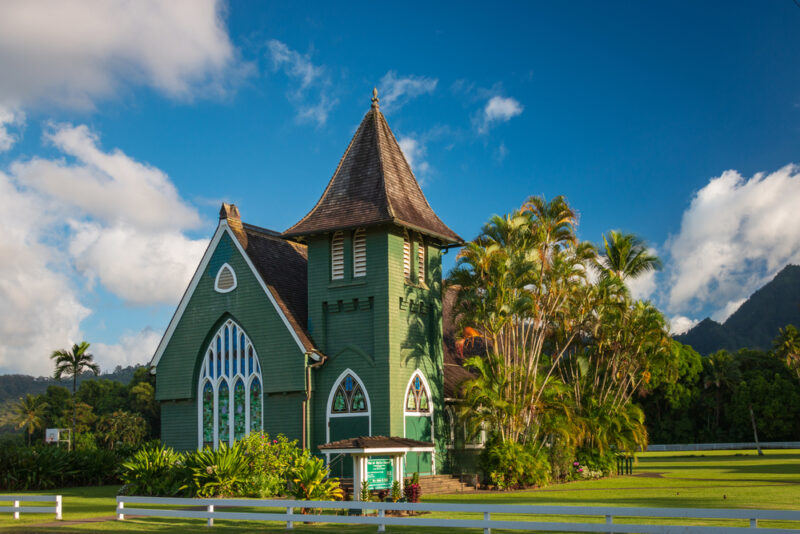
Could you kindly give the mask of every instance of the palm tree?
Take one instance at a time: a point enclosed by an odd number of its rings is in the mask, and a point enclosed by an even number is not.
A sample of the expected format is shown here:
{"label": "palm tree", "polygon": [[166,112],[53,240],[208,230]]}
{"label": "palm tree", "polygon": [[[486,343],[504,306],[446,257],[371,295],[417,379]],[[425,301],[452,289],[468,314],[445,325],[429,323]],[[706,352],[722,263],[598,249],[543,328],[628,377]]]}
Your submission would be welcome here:
{"label": "palm tree", "polygon": [[776,355],[784,359],[789,369],[795,371],[800,379],[800,332],[794,325],[787,325],[785,328],[779,329],[779,334],[773,342],[773,348]]}
{"label": "palm tree", "polygon": [[738,384],[740,377],[740,372],[736,361],[730,353],[724,349],[710,355],[705,361],[704,389],[711,387],[715,387],[715,422],[716,430],[719,430],[721,406],[722,406],[722,392],[726,389],[732,389]]}
{"label": "palm tree", "polygon": [[648,272],[661,269],[663,262],[655,255],[650,253],[644,241],[634,234],[628,234],[612,230],[607,238],[603,234],[604,253],[597,259],[596,268],[603,278],[615,277],[623,281],[627,278],[636,278]]}
{"label": "palm tree", "polygon": [[30,447],[33,432],[43,427],[44,423],[44,414],[48,405],[41,396],[35,396],[31,394],[26,394],[25,398],[20,398],[13,408],[14,420],[17,429],[26,429],[28,436],[28,444]]}
{"label": "palm tree", "polygon": [[87,352],[90,345],[88,342],[82,341],[79,345],[74,343],[71,350],[63,349],[54,351],[51,355],[51,359],[55,361],[55,367],[54,378],[60,380],[64,375],[72,377],[73,381],[73,410],[72,433],[70,447],[75,438],[75,434],[77,414],[77,403],[76,399],[77,383],[77,377],[87,371],[92,371],[96,377],[100,371],[99,366],[93,362],[93,355]]}

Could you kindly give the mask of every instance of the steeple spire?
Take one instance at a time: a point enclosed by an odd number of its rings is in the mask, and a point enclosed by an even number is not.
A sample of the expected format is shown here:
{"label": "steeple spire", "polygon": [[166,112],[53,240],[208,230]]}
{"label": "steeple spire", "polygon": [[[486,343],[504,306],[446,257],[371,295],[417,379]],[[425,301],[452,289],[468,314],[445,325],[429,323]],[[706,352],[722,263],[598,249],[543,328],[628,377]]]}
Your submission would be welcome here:
{"label": "steeple spire", "polygon": [[373,90],[372,95],[373,95],[371,100],[372,104],[371,107],[375,109],[379,109],[379,104],[378,91],[376,87],[374,87]]}

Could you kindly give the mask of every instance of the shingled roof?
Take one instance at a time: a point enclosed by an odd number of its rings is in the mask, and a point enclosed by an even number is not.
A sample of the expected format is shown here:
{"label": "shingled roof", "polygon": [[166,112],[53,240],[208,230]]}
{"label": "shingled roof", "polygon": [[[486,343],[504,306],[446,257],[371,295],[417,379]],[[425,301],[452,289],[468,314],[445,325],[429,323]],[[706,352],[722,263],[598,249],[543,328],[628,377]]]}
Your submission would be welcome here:
{"label": "shingled roof", "polygon": [[463,240],[439,219],[428,203],[404,155],[378,106],[377,92],[374,92],[373,103],[351,141],[326,189],[313,209],[296,224],[284,232],[284,236],[297,237],[328,232],[336,230],[390,223],[413,229],[442,240],[446,243],[457,243]]}

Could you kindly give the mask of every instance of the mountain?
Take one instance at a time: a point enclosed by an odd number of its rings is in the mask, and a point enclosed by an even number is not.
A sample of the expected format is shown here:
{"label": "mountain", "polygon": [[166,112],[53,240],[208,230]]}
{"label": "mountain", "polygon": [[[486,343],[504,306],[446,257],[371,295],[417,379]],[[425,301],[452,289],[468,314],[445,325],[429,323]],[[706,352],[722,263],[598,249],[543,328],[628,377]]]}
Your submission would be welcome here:
{"label": "mountain", "polygon": [[[44,393],[49,385],[62,385],[71,390],[72,386],[72,379],[70,378],[59,381],[49,377],[34,377],[29,375],[13,374],[11,375],[0,375],[0,403],[7,400],[15,400],[28,394],[37,394]],[[96,378],[113,380],[127,385],[132,379],[137,366],[129,366],[124,368],[117,366],[113,372],[101,374]],[[78,377],[78,385],[85,380],[95,379],[94,375],[90,372]]]}
{"label": "mountain", "polygon": [[707,318],[682,335],[674,336],[677,341],[690,345],[701,354],[707,355],[722,349],[734,351],[744,347],[765,350],[770,349],[779,329],[791,323],[800,328],[800,265],[788,265],[782,270],[768,283],[754,293],[722,324]]}

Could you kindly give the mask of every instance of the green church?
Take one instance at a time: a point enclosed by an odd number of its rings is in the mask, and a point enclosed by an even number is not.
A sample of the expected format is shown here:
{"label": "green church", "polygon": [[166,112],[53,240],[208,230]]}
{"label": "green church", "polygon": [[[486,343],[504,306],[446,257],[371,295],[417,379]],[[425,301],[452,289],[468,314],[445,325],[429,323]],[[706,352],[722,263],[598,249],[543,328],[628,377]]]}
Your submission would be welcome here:
{"label": "green church", "polygon": [[466,444],[452,405],[458,385],[468,374],[460,365],[454,341],[454,328],[442,287],[442,255],[463,240],[439,219],[427,201],[380,108],[376,91],[372,103],[315,207],[283,233],[244,223],[235,205],[222,204],[218,227],[150,362],[156,375],[156,396],[161,406],[162,442],[184,451],[233,442],[252,432],[283,434],[318,454],[322,445],[357,437],[376,436],[407,438],[432,444],[435,452],[408,452],[405,456],[405,473],[432,474],[457,470],[459,461],[481,446],[479,441]]}

